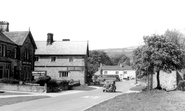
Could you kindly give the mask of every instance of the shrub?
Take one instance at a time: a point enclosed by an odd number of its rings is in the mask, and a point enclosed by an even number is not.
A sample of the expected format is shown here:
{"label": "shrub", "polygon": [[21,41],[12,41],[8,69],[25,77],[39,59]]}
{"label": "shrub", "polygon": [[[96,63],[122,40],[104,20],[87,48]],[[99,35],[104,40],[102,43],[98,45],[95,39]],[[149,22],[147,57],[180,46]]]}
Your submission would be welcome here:
{"label": "shrub", "polygon": [[36,82],[37,83],[41,85],[39,86],[44,86],[44,84],[49,82],[51,79],[51,77],[49,76],[42,76],[35,80]]}
{"label": "shrub", "polygon": [[19,81],[15,79],[11,78],[2,78],[4,79],[0,79],[0,83],[4,83],[13,84],[19,84]]}
{"label": "shrub", "polygon": [[50,87],[58,87],[59,85],[57,81],[53,79],[49,81],[48,80],[47,86]]}
{"label": "shrub", "polygon": [[52,91],[50,92],[55,92],[59,91],[59,85],[57,81],[53,79],[49,81],[48,80],[47,87]]}

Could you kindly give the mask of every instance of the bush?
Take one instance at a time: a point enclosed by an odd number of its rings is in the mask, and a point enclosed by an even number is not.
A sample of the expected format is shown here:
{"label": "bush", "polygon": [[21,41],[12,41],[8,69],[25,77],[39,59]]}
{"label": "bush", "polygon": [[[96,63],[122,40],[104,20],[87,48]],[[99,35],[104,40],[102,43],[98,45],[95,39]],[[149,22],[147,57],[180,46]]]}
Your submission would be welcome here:
{"label": "bush", "polygon": [[48,80],[47,86],[50,87],[58,87],[59,85],[57,81],[53,79],[49,81]]}
{"label": "bush", "polygon": [[35,80],[36,82],[37,83],[41,85],[39,86],[44,86],[44,84],[49,82],[51,79],[51,77],[49,76],[42,76]]}
{"label": "bush", "polygon": [[55,92],[59,91],[59,87],[58,89],[59,85],[58,82],[56,80],[52,79],[53,80],[48,81],[47,86],[50,90],[51,88],[51,92]]}
{"label": "bush", "polygon": [[11,78],[2,78],[4,79],[0,79],[0,83],[4,83],[13,84],[19,84],[19,81],[15,79]]}

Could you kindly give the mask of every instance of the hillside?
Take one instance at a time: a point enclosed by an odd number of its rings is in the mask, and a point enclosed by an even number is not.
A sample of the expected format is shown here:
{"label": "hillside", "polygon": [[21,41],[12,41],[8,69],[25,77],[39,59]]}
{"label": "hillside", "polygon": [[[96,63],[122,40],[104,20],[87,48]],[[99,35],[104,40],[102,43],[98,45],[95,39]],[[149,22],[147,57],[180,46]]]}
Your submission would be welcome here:
{"label": "hillside", "polygon": [[132,47],[123,48],[119,48],[105,49],[100,49],[98,50],[103,51],[107,53],[109,57],[114,57],[115,55],[119,55],[124,54],[129,57],[130,57],[131,61],[132,59],[133,51],[139,46],[134,46]]}

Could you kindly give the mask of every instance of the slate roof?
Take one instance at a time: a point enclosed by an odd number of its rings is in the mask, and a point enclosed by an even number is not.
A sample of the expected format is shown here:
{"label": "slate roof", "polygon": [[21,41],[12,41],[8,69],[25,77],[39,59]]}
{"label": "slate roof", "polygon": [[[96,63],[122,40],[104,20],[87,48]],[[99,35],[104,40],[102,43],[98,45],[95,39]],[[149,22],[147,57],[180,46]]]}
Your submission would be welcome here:
{"label": "slate roof", "polygon": [[133,70],[131,66],[126,66],[122,67],[118,66],[102,66],[102,70]]}
{"label": "slate roof", "polygon": [[18,45],[23,45],[24,42],[29,33],[29,31],[13,31],[9,32],[3,32],[3,34],[4,34],[15,43]]}
{"label": "slate roof", "polygon": [[47,42],[45,41],[36,41],[37,49],[35,52],[36,55],[84,55],[88,54],[88,42],[86,41],[55,41],[51,44],[53,45],[47,45]]}
{"label": "slate roof", "polygon": [[0,31],[0,41],[12,44],[16,44],[12,41],[2,33]]}

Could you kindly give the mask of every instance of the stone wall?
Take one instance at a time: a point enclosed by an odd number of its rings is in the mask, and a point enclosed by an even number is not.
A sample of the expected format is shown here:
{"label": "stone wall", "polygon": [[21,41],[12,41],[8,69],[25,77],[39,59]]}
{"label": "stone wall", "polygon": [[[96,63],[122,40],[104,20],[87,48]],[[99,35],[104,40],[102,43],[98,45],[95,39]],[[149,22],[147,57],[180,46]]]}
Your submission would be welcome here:
{"label": "stone wall", "polygon": [[[176,88],[179,81],[180,80],[182,80],[182,76],[183,74],[181,72],[177,71],[173,71],[170,73],[165,73],[167,72],[160,71],[160,81],[161,87],[166,89],[167,90],[172,90]],[[154,74],[153,79],[153,87],[154,89],[157,85],[157,81],[156,76],[158,74]]]}
{"label": "stone wall", "polygon": [[0,90],[15,91],[31,92],[42,93],[48,92],[45,90],[47,90],[45,86],[35,85],[26,85],[12,84],[8,84],[0,83]]}

